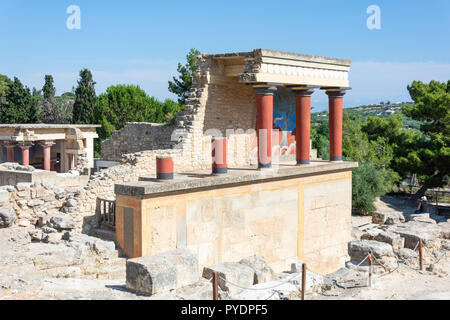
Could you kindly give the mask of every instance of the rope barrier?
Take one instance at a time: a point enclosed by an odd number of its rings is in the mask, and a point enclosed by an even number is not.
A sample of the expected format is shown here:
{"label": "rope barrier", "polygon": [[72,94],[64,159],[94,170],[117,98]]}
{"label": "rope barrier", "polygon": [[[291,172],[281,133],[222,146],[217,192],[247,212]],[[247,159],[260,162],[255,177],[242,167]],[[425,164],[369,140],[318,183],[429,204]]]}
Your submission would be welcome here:
{"label": "rope barrier", "polygon": [[273,280],[279,282],[281,282],[280,283],[270,287],[259,288],[245,287],[241,285],[231,282],[231,281],[224,278],[220,275],[219,274],[219,278],[223,280],[224,282],[232,285],[236,287],[240,288],[244,290],[254,290],[256,291],[261,290],[265,290],[277,288],[283,284],[287,283],[291,283],[290,281],[294,279],[296,277],[298,277],[298,274],[294,274],[289,280],[281,281],[283,280]]}
{"label": "rope barrier", "polygon": [[[286,280],[273,280],[279,283],[269,287],[257,288],[251,287],[247,287],[233,282],[225,278],[218,274],[218,278],[226,283],[234,286],[244,290],[255,290],[253,291],[271,290],[273,291],[271,295],[264,300],[268,300],[278,293],[279,298],[283,300],[281,290],[276,290],[274,289],[286,283],[297,284],[290,282],[300,275],[296,272],[293,276]],[[369,253],[355,267],[342,277],[345,278],[357,271],[358,267],[359,267],[369,258],[373,258],[375,262],[379,265],[383,267],[386,272],[380,275],[375,276],[379,278],[393,273],[399,269],[401,263],[415,271],[420,271],[407,265],[405,259],[395,259],[397,266],[395,269],[391,270],[387,267],[371,253]],[[328,279],[332,281],[334,285],[346,289],[351,287],[346,287],[339,283],[336,278],[324,275],[323,277]],[[438,263],[445,255],[446,257],[447,252],[444,252],[434,263]],[[307,270],[316,274],[320,274],[307,267],[306,268]],[[413,250],[415,252],[419,245],[419,240]],[[425,251],[432,255],[424,245]],[[211,278],[207,280],[212,280],[212,276]],[[350,280],[348,279],[343,282]]]}

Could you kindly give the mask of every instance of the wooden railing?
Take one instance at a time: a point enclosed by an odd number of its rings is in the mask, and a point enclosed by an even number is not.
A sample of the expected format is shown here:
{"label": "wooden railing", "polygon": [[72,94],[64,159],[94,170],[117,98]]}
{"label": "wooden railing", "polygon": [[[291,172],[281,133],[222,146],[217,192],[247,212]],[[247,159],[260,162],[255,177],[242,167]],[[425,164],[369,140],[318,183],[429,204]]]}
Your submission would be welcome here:
{"label": "wooden railing", "polygon": [[96,208],[96,215],[99,226],[106,229],[115,230],[115,200],[109,200],[98,198],[97,197]]}

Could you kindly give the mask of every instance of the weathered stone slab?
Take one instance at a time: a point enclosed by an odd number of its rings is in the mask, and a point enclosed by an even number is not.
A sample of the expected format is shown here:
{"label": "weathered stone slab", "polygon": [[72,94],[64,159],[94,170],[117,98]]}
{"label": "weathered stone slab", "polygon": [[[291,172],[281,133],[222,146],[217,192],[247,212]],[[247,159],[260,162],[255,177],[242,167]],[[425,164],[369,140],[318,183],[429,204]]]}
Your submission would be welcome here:
{"label": "weathered stone slab", "polygon": [[198,281],[200,277],[199,278],[198,261],[197,256],[190,251],[186,249],[176,249],[168,251],[156,254],[156,256],[161,256],[165,258],[170,260],[174,265],[176,269],[177,275],[177,288],[183,287],[194,283]]}
{"label": "weathered stone slab", "polygon": [[439,237],[445,239],[450,239],[450,222],[442,222],[438,224],[440,231]]}
{"label": "weathered stone slab", "polygon": [[409,221],[409,222],[394,226],[390,227],[388,230],[398,234],[405,239],[405,243],[404,245],[406,248],[415,249],[418,242],[420,238],[425,245],[431,245],[431,243],[434,243],[439,236],[440,232],[438,225],[414,221]]}
{"label": "weathered stone slab", "polygon": [[428,217],[424,217],[418,216],[420,217],[414,217],[410,220],[413,221],[425,223],[436,224],[436,221],[435,220]]}
{"label": "weathered stone slab", "polygon": [[419,214],[412,213],[414,214],[410,214],[406,215],[406,222],[413,221],[414,218],[430,218],[430,217],[429,213],[417,213]]}
{"label": "weathered stone slab", "polygon": [[204,268],[202,276],[207,279],[212,279],[214,271],[218,273],[219,277],[218,282],[219,287],[224,291],[226,291],[230,294],[234,294],[239,292],[243,290],[243,288],[248,288],[254,284],[254,275],[255,273],[253,269],[246,265],[234,262],[224,262],[213,266]]}
{"label": "weathered stone slab", "polygon": [[177,272],[175,266],[170,260],[160,256],[149,256],[135,259],[129,259],[126,264],[126,286],[127,288],[136,292],[151,295],[176,289],[177,287]]}
{"label": "weathered stone slab", "polygon": [[403,248],[399,250],[397,254],[398,254],[399,258],[404,259],[417,258],[418,254],[417,252],[411,249],[407,248]]}
{"label": "weathered stone slab", "polygon": [[134,291],[150,295],[176,289],[196,283],[199,279],[198,274],[198,258],[192,253],[185,249],[178,249],[160,253],[150,256],[133,259],[129,259],[126,264],[126,287]]}
{"label": "weathered stone slab", "polygon": [[254,284],[256,284],[271,281],[274,276],[274,272],[272,268],[268,264],[264,258],[260,255],[257,254],[252,256],[244,258],[238,262],[245,265],[246,265],[253,269],[255,273],[254,276]]}
{"label": "weathered stone slab", "polygon": [[14,222],[16,219],[16,213],[14,209],[8,204],[7,204],[0,207],[0,228],[4,228],[12,226]]}
{"label": "weathered stone slab", "polygon": [[67,241],[69,246],[83,253],[87,254],[91,253],[92,254],[97,255],[105,259],[109,259],[117,257],[117,252],[115,248],[115,243],[112,241],[108,241],[82,234],[71,232],[67,232],[63,235],[62,239]]}
{"label": "weathered stone slab", "polygon": [[48,226],[55,229],[60,230],[71,230],[76,228],[76,225],[73,219],[70,215],[65,215],[63,216],[55,216],[51,217],[49,223],[48,221]]}
{"label": "weathered stone slab", "polygon": [[390,244],[395,252],[399,250],[404,247],[404,245],[405,239],[400,236],[400,235],[390,231],[384,231],[380,229],[374,229],[366,232],[361,238],[361,240],[373,240]]}
{"label": "weathered stone slab", "polygon": [[75,265],[79,262],[77,257],[76,250],[72,248],[62,244],[58,245],[39,243],[32,243],[29,247],[29,252],[27,253],[33,261],[36,267],[42,270],[60,267],[65,267]]}
{"label": "weathered stone slab", "polygon": [[378,224],[386,224],[390,225],[404,222],[405,218],[401,212],[375,212],[372,216],[372,222]]}
{"label": "weathered stone slab", "polygon": [[359,241],[350,241],[348,244],[348,252],[352,260],[358,260],[356,261],[363,260],[371,251],[376,258],[381,258],[385,256],[394,256],[392,245],[382,242],[370,240],[361,240]]}

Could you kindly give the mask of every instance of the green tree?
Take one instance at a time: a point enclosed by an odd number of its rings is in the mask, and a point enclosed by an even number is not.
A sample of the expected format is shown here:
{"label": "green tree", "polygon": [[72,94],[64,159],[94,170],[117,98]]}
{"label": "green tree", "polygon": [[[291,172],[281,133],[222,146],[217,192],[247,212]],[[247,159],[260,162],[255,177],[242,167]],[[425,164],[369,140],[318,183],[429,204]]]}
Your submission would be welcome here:
{"label": "green tree", "polygon": [[192,48],[186,57],[187,62],[184,66],[179,62],[177,70],[179,74],[178,79],[173,76],[173,82],[171,81],[168,82],[169,85],[168,90],[175,94],[179,97],[177,104],[184,105],[189,93],[189,90],[192,84],[193,78],[197,69],[197,60],[200,53],[197,49]]}
{"label": "green tree", "polygon": [[3,99],[0,100],[0,123],[36,123],[40,121],[40,114],[36,99],[32,96],[29,88],[24,86],[16,76],[13,81],[7,79],[4,93],[3,94]]}
{"label": "green tree", "polygon": [[156,98],[148,96],[145,91],[138,86],[130,85],[116,85],[108,88],[105,93],[100,95],[94,109],[94,118],[103,126],[98,129],[99,138],[96,142],[95,149],[98,156],[101,148],[101,141],[110,138],[113,131],[122,129],[126,122],[149,122],[162,123],[170,121],[176,113],[182,110],[182,107],[173,101],[168,99],[163,102],[158,101]]}
{"label": "green tree", "polygon": [[400,170],[410,171],[410,173],[417,173],[419,177],[423,182],[422,186],[414,196],[414,200],[420,198],[428,188],[442,186],[445,178],[449,174],[450,168],[450,79],[447,83],[443,83],[436,81],[431,81],[428,85],[419,81],[415,81],[407,87],[414,104],[403,106],[402,110],[404,114],[414,120],[420,121],[420,134],[407,136],[403,138],[408,142],[403,145],[403,154],[399,158],[397,163]]}
{"label": "green tree", "polygon": [[353,211],[363,214],[370,214],[375,208],[373,204],[377,196],[381,196],[391,189],[400,179],[398,174],[390,168],[394,155],[393,148],[387,137],[382,136],[370,135],[363,129],[370,128],[377,132],[378,128],[374,129],[374,124],[381,124],[374,119],[367,120],[364,124],[360,115],[344,111],[343,136],[343,155],[345,160],[358,161],[359,167],[353,170],[352,188],[353,188],[352,205]]}
{"label": "green tree", "polygon": [[94,116],[94,106],[96,101],[95,84],[93,80],[91,72],[87,69],[80,70],[80,79],[78,82],[78,86],[75,91],[75,101],[73,106],[73,110],[72,121],[78,124],[93,124],[95,119]]}
{"label": "green tree", "polygon": [[7,76],[3,75],[0,74],[0,101],[1,103],[2,99],[6,94],[7,88],[8,90],[8,85],[11,81]]}
{"label": "green tree", "polygon": [[58,123],[59,118],[59,108],[58,103],[55,97],[55,92],[56,90],[53,84],[53,77],[50,75],[45,75],[45,83],[42,89],[43,94],[43,98],[40,102],[42,111],[42,121],[45,123]]}

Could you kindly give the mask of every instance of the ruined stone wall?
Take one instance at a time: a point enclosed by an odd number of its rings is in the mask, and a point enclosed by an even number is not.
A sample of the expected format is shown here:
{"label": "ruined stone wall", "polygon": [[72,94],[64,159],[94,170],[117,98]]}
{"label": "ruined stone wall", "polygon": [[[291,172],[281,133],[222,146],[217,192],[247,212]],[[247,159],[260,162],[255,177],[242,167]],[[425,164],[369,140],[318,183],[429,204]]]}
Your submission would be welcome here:
{"label": "ruined stone wall", "polygon": [[102,159],[116,161],[120,159],[122,154],[138,152],[145,150],[166,149],[170,149],[172,145],[170,142],[171,134],[175,128],[173,125],[169,125],[150,123],[139,123],[133,122],[131,123],[127,123],[123,130],[119,131],[114,131],[111,138],[102,143]]}
{"label": "ruined stone wall", "polygon": [[[145,256],[176,248],[185,248],[197,254],[200,268],[223,262],[235,261],[256,253],[264,256],[274,270],[279,271],[288,270],[290,263],[300,259],[304,261],[316,272],[325,274],[333,272],[344,266],[347,242],[351,239],[351,171],[333,173],[329,172],[319,175],[250,184],[242,186],[238,184],[221,188],[192,192],[173,194],[147,198],[118,195],[116,204],[117,238],[126,255],[133,257]],[[135,226],[133,234],[124,235],[130,222]],[[125,218],[125,209],[128,215],[132,212],[133,221]]]}
{"label": "ruined stone wall", "polygon": [[[124,154],[146,151],[152,151],[160,154],[175,149],[181,149],[184,156],[175,162],[175,171],[180,172],[190,170],[205,169],[211,167],[211,135],[227,135],[226,129],[242,129],[233,133],[228,131],[228,162],[230,166],[250,164],[251,150],[254,143],[254,134],[246,131],[255,129],[255,119],[256,107],[255,96],[251,88],[238,83],[236,79],[231,79],[225,84],[211,84],[208,78],[210,73],[214,73],[218,66],[214,65],[210,56],[202,54],[198,61],[199,67],[187,100],[184,111],[177,114],[172,125],[165,125],[145,123],[127,123],[123,130],[114,132],[112,138],[102,143],[102,160],[120,161]],[[218,128],[219,132],[209,130]]]}

